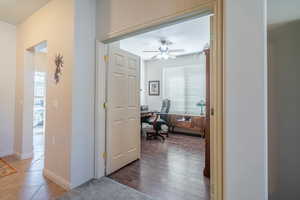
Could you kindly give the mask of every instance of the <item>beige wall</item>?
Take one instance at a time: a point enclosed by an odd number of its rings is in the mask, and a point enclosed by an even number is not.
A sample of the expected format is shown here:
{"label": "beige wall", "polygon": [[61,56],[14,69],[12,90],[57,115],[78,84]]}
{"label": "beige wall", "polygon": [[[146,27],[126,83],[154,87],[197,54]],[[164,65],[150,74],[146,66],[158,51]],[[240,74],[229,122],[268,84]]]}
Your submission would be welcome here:
{"label": "beige wall", "polygon": [[[26,138],[30,137],[27,132],[24,132],[24,126],[30,126],[24,119],[31,113],[26,113],[23,104],[27,94],[24,95],[24,77],[26,73],[29,73],[32,68],[24,55],[28,55],[27,49],[36,45],[43,41],[47,41],[48,45],[47,88],[46,124],[45,163],[45,169],[59,177],[63,183],[68,184],[70,177],[70,142],[71,134],[72,96],[72,77],[74,62],[74,27],[74,4],[73,0],[53,0],[34,14],[21,24],[17,26],[17,71],[16,94],[16,120],[15,151],[20,154],[27,153],[26,151],[30,150],[30,146],[25,149],[26,143]],[[53,79],[53,74],[55,69],[54,58],[57,53],[62,53],[64,57],[64,66],[62,78],[59,84],[55,85]]]}
{"label": "beige wall", "polygon": [[[45,167],[44,174],[55,182],[68,189],[78,186],[94,177],[94,128],[95,56],[95,0],[52,0],[45,6],[39,10],[17,27],[17,67],[16,118],[16,152],[20,154],[30,155],[32,148],[32,120],[29,120],[32,116],[30,99],[31,91],[26,85],[30,85],[33,80],[32,72],[34,69],[32,66],[33,57],[32,53],[25,50],[47,40],[47,68],[46,66],[47,78],[45,148]],[[59,84],[55,84],[54,79],[55,64],[54,63],[55,55],[59,53],[63,55],[64,63],[63,72]]]}
{"label": "beige wall", "polygon": [[46,52],[34,52],[34,61],[33,59],[35,71],[40,72],[47,72],[47,63],[48,59],[47,54]]}
{"label": "beige wall", "polygon": [[0,53],[1,57],[0,62],[0,71],[1,69],[0,78],[0,119],[1,123],[0,128],[0,157],[13,154],[14,150],[13,148],[14,142],[14,122],[15,98],[16,60],[16,27],[14,26],[0,21]]}
{"label": "beige wall", "polygon": [[154,22],[161,18],[167,17],[176,13],[179,12],[196,7],[200,4],[210,1],[208,0],[146,0],[140,1],[142,0],[98,0],[98,7],[97,11],[98,15],[97,28],[97,38],[100,40],[106,39],[109,36],[117,33],[125,29],[130,28],[141,25],[145,23]]}

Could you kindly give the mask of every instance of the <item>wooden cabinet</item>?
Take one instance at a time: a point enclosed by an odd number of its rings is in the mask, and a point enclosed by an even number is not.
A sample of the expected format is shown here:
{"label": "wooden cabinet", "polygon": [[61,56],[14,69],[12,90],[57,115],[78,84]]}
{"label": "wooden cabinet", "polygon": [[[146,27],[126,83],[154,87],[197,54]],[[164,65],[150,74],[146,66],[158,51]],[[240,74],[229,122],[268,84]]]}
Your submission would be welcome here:
{"label": "wooden cabinet", "polygon": [[169,114],[169,123],[171,127],[171,131],[174,131],[174,128],[178,128],[185,129],[188,131],[195,132],[202,135],[203,136],[205,128],[205,116],[199,116],[185,115],[173,114]]}

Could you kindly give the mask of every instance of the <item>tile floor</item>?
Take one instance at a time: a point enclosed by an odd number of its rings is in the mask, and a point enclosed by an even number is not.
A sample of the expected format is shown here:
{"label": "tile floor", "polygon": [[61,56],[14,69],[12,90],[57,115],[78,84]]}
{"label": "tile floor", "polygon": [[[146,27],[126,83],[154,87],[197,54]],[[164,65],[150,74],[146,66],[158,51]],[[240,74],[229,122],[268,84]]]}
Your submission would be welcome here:
{"label": "tile floor", "polygon": [[19,160],[14,156],[10,156],[2,158],[6,161],[12,166],[17,169],[17,173],[6,177],[0,178],[0,200],[50,200],[55,199],[66,191],[60,187],[52,182],[48,180],[44,177],[42,172],[44,164],[43,140],[42,136],[34,139],[34,157],[31,159],[23,160]]}

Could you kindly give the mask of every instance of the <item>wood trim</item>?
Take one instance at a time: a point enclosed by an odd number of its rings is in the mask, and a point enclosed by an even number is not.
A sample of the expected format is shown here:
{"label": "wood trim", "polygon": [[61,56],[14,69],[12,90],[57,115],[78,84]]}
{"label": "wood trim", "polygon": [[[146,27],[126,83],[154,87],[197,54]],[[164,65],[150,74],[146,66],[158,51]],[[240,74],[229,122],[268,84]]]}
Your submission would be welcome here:
{"label": "wood trim", "polygon": [[95,162],[95,175],[94,173],[95,178],[100,178],[105,176],[105,170],[106,158],[102,155],[105,155],[106,149],[106,112],[104,107],[106,100],[106,64],[105,57],[107,56],[108,50],[107,45],[106,45],[98,41],[96,43],[97,48],[96,57],[96,84],[95,91],[96,89],[95,104],[95,156],[94,154]]}
{"label": "wood trim", "polygon": [[158,28],[163,27],[166,25],[176,24],[180,21],[184,21],[189,19],[193,17],[199,17],[199,15],[203,15],[204,16],[213,12],[214,10],[214,4],[216,0],[203,0],[203,2],[197,6],[192,8],[177,12],[173,14],[158,18],[141,24],[130,26],[119,31],[111,32],[106,35],[105,40],[103,40],[103,43],[109,43],[115,41],[131,36],[147,32],[151,30],[154,30]]}
{"label": "wood trim", "polygon": [[203,171],[204,176],[210,178],[210,135],[210,117],[211,113],[210,98],[210,49],[205,49],[204,52],[206,59],[206,108],[205,125],[206,123],[205,130],[205,167]]}
{"label": "wood trim", "polygon": [[210,100],[211,106],[214,110],[214,114],[210,116],[210,134],[211,172],[211,178],[212,182],[211,187],[211,200],[223,200],[224,185],[223,178],[223,125],[224,115],[223,106],[224,102],[223,95],[224,88],[223,87],[224,80],[223,79],[223,55],[224,51],[223,46],[223,0],[217,0],[214,4],[214,16],[211,17],[211,29],[212,29],[211,33],[213,33],[211,37],[211,66],[210,71],[211,101]]}

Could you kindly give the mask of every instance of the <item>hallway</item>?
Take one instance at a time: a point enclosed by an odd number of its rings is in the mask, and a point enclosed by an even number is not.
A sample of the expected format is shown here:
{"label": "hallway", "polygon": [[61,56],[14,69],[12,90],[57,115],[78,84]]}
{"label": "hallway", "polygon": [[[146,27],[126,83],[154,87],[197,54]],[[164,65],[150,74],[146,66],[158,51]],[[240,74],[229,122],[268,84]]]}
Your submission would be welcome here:
{"label": "hallway", "polygon": [[65,190],[48,180],[43,176],[44,154],[40,148],[36,148],[34,153],[34,157],[31,159],[23,160],[19,160],[14,156],[9,156],[2,158],[7,162],[13,167],[17,169],[17,173],[1,178],[0,179],[0,199],[3,200],[51,200],[55,199],[63,194]]}

